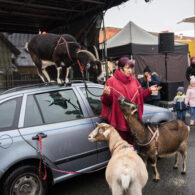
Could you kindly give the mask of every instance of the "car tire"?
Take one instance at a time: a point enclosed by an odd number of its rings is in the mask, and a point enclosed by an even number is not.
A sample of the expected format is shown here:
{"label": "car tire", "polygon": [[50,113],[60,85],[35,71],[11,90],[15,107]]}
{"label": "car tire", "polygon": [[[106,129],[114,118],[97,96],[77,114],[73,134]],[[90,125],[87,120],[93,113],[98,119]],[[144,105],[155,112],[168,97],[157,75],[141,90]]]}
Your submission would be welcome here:
{"label": "car tire", "polygon": [[42,180],[39,176],[38,171],[38,167],[37,167],[30,165],[24,165],[26,166],[19,167],[17,168],[13,171],[6,177],[4,182],[2,191],[3,195],[45,195],[47,187],[47,182]]}

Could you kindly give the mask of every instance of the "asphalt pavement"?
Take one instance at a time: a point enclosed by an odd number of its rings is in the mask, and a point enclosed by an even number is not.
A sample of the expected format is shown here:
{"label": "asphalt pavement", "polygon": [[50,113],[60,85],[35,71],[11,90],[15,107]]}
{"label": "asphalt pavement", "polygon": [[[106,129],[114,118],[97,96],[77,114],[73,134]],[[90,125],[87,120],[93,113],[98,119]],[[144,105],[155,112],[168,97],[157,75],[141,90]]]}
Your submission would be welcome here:
{"label": "asphalt pavement", "polygon": [[[161,178],[159,182],[154,182],[152,178],[153,176],[153,172],[149,162],[147,167],[149,175],[148,181],[143,191],[143,195],[195,195],[195,126],[191,127],[190,135],[188,141],[188,150],[187,167],[187,171],[185,175],[181,175],[182,160],[180,157],[180,164],[178,169],[173,169],[174,160],[175,158],[173,157],[165,159],[158,159],[158,170]],[[106,182],[105,177],[105,169],[94,173],[81,175],[64,182],[54,185],[49,191],[48,195],[111,195],[111,193]],[[189,121],[189,117],[187,117],[187,124]]]}

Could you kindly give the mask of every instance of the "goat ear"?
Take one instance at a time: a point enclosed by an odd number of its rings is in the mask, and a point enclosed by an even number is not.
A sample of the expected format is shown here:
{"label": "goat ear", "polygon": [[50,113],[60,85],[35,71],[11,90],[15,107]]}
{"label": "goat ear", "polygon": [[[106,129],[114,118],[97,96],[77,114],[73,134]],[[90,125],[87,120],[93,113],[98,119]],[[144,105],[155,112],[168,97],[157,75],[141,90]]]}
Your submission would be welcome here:
{"label": "goat ear", "polygon": [[106,129],[108,130],[104,131],[103,135],[104,135],[106,139],[107,137],[110,133],[110,129]]}

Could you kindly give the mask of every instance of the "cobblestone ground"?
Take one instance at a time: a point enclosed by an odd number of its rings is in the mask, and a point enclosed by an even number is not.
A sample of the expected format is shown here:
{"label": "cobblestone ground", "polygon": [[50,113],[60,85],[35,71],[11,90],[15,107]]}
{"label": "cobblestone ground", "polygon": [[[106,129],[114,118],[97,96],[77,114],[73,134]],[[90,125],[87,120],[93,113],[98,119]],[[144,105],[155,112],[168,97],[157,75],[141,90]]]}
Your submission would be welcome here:
{"label": "cobblestone ground", "polygon": [[[180,158],[180,165],[178,170],[173,169],[174,157],[166,159],[160,159],[158,162],[158,169],[160,174],[161,180],[157,183],[153,182],[152,178],[153,172],[148,162],[148,166],[149,178],[147,183],[143,191],[143,195],[195,195],[195,127],[192,127],[191,130],[188,142],[188,152],[187,167],[187,171],[186,175],[181,175],[180,171],[181,171],[182,162]],[[105,169],[96,173],[91,174],[87,175],[82,175],[78,177],[72,179],[55,185],[50,191],[48,195],[111,195],[109,189],[105,180]],[[189,123],[189,113],[187,113],[187,123]]]}

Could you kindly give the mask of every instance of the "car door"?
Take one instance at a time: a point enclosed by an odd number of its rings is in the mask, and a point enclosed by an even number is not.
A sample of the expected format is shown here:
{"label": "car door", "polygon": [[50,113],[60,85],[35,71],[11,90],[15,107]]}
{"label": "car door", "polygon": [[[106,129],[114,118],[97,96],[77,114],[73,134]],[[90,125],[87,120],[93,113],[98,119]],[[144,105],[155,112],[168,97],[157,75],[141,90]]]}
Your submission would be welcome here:
{"label": "car door", "polygon": [[[18,144],[21,140],[19,139],[20,137],[18,130],[18,122],[21,105],[22,100],[22,96],[20,94],[20,97],[15,97],[7,98],[2,101],[0,101],[0,157],[0,170],[4,170],[8,168],[19,155],[15,156],[13,155],[16,155],[16,152],[13,152],[15,148],[16,150],[20,144]],[[0,176],[5,172],[1,171]]]}
{"label": "car door", "polygon": [[59,90],[27,95],[26,98],[25,112],[23,126],[20,130],[23,136],[35,147],[39,147],[39,143],[38,139],[37,134],[42,133],[42,153],[49,161],[54,163],[57,167],[57,168],[68,171],[77,171],[92,166],[97,163],[97,154],[94,152],[96,148],[96,143],[88,143],[88,135],[91,131],[93,129],[93,125],[84,105],[82,99],[76,91],[71,88],[67,89]]}
{"label": "car door", "polygon": [[[80,87],[82,94],[85,98],[85,104],[86,104],[90,114],[91,118],[92,119],[94,124],[94,128],[96,127],[96,123],[105,122],[100,119],[100,116],[102,108],[102,104],[100,98],[103,92],[103,86],[99,85],[95,86],[88,86],[87,92],[84,87]],[[99,163],[107,161],[110,157],[110,152],[108,146],[106,142],[97,142],[98,160]]]}

